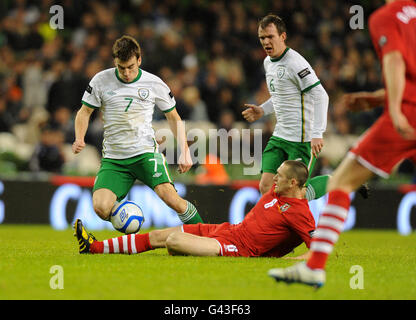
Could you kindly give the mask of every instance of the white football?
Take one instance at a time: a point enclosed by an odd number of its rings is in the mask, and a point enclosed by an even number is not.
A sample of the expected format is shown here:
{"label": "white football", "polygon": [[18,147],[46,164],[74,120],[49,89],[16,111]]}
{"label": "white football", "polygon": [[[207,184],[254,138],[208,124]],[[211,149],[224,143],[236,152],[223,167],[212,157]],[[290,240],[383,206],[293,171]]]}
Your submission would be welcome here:
{"label": "white football", "polygon": [[140,207],[135,203],[131,201],[126,201],[121,203],[120,203],[116,210],[112,213],[110,221],[115,229],[123,233],[128,234],[140,232],[139,231],[141,227],[144,222],[144,216],[142,211]]}

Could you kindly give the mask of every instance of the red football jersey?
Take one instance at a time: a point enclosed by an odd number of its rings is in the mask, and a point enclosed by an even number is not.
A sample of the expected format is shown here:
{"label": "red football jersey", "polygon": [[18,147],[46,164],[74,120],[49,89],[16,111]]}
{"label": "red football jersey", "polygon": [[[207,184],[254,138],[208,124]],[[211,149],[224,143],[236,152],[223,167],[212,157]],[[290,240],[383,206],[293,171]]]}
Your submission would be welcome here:
{"label": "red football jersey", "polygon": [[[251,256],[269,256],[280,257],[290,252],[304,241],[309,249],[312,233],[315,229],[315,222],[306,199],[299,199],[283,197],[279,197],[274,191],[274,185],[273,188],[261,198],[255,206],[246,216],[240,224],[230,226],[229,231],[236,242],[239,248],[243,248],[249,252]],[[220,233],[215,234],[220,236]]]}
{"label": "red football jersey", "polygon": [[404,59],[406,66],[406,81],[405,90],[403,96],[403,102],[416,104],[416,13],[416,5],[414,1],[396,1],[385,5],[374,12],[369,19],[369,29],[374,47],[381,62],[384,55],[392,51],[400,51]]}

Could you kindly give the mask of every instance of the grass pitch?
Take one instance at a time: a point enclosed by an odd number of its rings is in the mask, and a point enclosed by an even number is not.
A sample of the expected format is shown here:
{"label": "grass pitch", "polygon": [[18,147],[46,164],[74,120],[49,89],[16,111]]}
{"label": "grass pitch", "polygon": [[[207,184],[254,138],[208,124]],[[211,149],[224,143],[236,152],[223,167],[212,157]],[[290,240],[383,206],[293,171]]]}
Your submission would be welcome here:
{"label": "grass pitch", "polygon": [[[270,268],[290,266],[294,260],[265,258],[189,257],[169,256],[164,248],[136,255],[78,255],[78,247],[72,230],[56,231],[47,226],[0,225],[0,299],[86,299],[195,300],[262,300],[297,299],[416,299],[416,235],[401,236],[395,231],[377,231],[359,230],[343,233],[327,265],[327,281],[324,287],[316,291],[309,287],[296,284],[288,285],[276,282],[266,274]],[[52,289],[50,283],[57,274],[52,266],[61,266],[63,271],[63,289]],[[350,284],[357,284],[353,277],[358,275],[357,270],[351,266],[362,266],[363,276],[363,289],[352,289]],[[114,231],[93,232],[99,240],[122,235]],[[303,244],[291,256],[302,254],[307,250]]]}

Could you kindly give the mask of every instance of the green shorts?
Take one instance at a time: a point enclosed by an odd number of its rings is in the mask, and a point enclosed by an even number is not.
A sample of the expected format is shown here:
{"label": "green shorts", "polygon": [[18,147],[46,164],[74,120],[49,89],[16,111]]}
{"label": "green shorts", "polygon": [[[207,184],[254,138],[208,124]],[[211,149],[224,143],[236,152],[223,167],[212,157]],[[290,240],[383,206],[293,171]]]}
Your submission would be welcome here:
{"label": "green shorts", "polygon": [[117,201],[119,201],[126,197],[136,180],[136,179],[153,189],[158,185],[164,183],[173,183],[170,177],[166,159],[161,153],[146,153],[127,159],[113,159],[103,158],[101,162],[101,166],[94,183],[93,191],[103,188],[109,189],[117,195]]}
{"label": "green shorts", "polygon": [[316,162],[316,158],[312,154],[310,142],[291,142],[278,137],[272,136],[269,140],[263,152],[262,159],[262,167],[261,172],[267,172],[275,174],[279,166],[286,160],[299,160],[305,163],[308,166],[309,178]]}

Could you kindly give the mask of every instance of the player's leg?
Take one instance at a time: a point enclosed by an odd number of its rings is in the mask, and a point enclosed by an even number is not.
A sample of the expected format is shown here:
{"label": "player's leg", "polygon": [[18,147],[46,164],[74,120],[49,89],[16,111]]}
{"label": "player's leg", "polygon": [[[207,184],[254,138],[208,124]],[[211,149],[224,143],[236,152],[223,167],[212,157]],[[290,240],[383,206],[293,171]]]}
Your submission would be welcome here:
{"label": "player's leg", "polygon": [[263,195],[268,192],[273,185],[273,178],[275,174],[268,172],[263,172],[260,179],[259,188],[260,193]]}
{"label": "player's leg", "polygon": [[181,255],[204,256],[216,256],[220,255],[221,248],[217,240],[212,238],[197,236],[192,234],[181,232],[172,232],[168,237],[166,241],[166,246],[170,254],[175,255]]}
{"label": "player's leg", "polygon": [[[321,176],[316,176],[312,178],[309,178],[306,185],[307,185],[306,189],[305,198],[309,201],[320,198],[321,197],[328,193],[329,189],[328,190],[329,183],[332,179],[332,175],[319,175]],[[363,183],[356,189],[358,194],[360,194],[362,198],[367,199],[369,195],[369,188],[367,183]]]}
{"label": "player's leg", "polygon": [[171,208],[176,211],[181,221],[185,224],[190,224],[201,223],[203,222],[197,210],[193,204],[179,196],[174,187],[173,182],[170,176],[166,160],[162,153],[146,153],[138,157],[137,163],[134,163],[131,167],[137,179],[138,179],[153,189],[158,196]]}
{"label": "player's leg", "polygon": [[331,176],[329,175],[322,175],[320,176],[316,176],[312,178],[310,178],[307,182],[305,198],[309,201],[320,198],[320,197],[324,196],[327,192],[327,187],[328,181],[330,181]]}
{"label": "player's leg", "polygon": [[324,175],[316,176],[312,178],[311,176],[315,166],[317,160],[310,149],[310,145],[308,145],[307,151],[308,157],[303,161],[308,161],[307,163],[309,174],[309,178],[306,184],[306,198],[309,201],[319,198],[323,196],[327,193],[327,186],[330,176],[328,175]]}
{"label": "player's leg", "polygon": [[[289,156],[289,160],[301,160],[307,165],[309,173],[309,178],[306,184],[305,197],[308,201],[314,200],[319,198],[325,195],[328,191],[328,184],[331,179],[331,175],[323,175],[311,177],[313,171],[317,160],[313,154],[309,142],[303,143],[287,142],[287,148]],[[364,198],[368,198],[368,189],[367,185],[361,185],[359,188],[360,195]]]}
{"label": "player's leg", "polygon": [[261,171],[262,173],[259,185],[259,190],[262,195],[269,191],[273,184],[273,178],[276,173],[277,168],[286,160],[288,156],[282,143],[286,142],[282,139],[275,137],[271,137],[267,144],[267,145],[263,152],[262,157],[262,166]]}
{"label": "player's leg", "polygon": [[151,250],[158,248],[162,248],[166,246],[166,240],[171,233],[176,232],[181,232],[181,226],[158,230],[154,230],[148,233],[142,234],[133,234],[125,235],[101,241],[94,241],[90,246],[89,253],[100,254],[108,253],[109,254],[115,253],[124,254],[135,254]]}
{"label": "player's leg", "polygon": [[169,235],[174,232],[181,232],[182,230],[182,226],[176,226],[178,227],[174,227],[157,230],[152,230],[149,234],[149,239],[150,245],[154,248],[162,248],[166,247],[166,241]]}
{"label": "player's leg", "polygon": [[93,198],[92,198],[94,210],[99,217],[104,220],[109,220],[112,211],[117,199],[117,196],[110,190],[105,188],[101,188],[93,192]]}
{"label": "player's leg", "polygon": [[94,184],[92,199],[94,210],[101,219],[105,220],[109,220],[112,212],[115,210],[120,200],[124,199],[134,183],[134,178],[129,171],[127,167],[123,164],[121,160],[117,162],[116,160],[103,159]]}
{"label": "player's leg", "polygon": [[154,190],[159,197],[171,208],[177,212],[179,218],[182,222],[186,224],[190,224],[203,223],[202,219],[194,205],[190,202],[180,197],[171,183],[163,183],[156,186]]}
{"label": "player's leg", "polygon": [[318,226],[311,243],[311,255],[306,264],[302,265],[299,264],[285,269],[273,269],[271,276],[280,281],[293,282],[293,275],[297,275],[297,282],[310,284],[315,281],[313,274],[322,273],[329,255],[338,239],[339,234],[343,228],[350,206],[349,194],[375,174],[386,178],[398,163],[415,149],[415,143],[402,139],[394,129],[388,114],[384,113],[376,122],[360,139],[358,143],[335,171],[328,185],[329,191],[328,202],[319,218]]}
{"label": "player's leg", "polygon": [[324,269],[328,257],[338,239],[339,235],[343,229],[344,225],[350,206],[350,193],[354,191],[375,174],[362,165],[355,159],[347,156],[335,171],[328,184],[328,202],[322,212],[318,221],[318,225],[311,244],[311,255],[307,262],[307,266],[313,269]]}
{"label": "player's leg", "polygon": [[109,220],[111,214],[117,206],[119,201],[125,197],[132,186],[135,180],[126,167],[120,164],[114,163],[109,160],[103,159],[102,162],[101,167],[98,173],[94,184],[93,193],[93,208],[99,217],[104,220]]}

